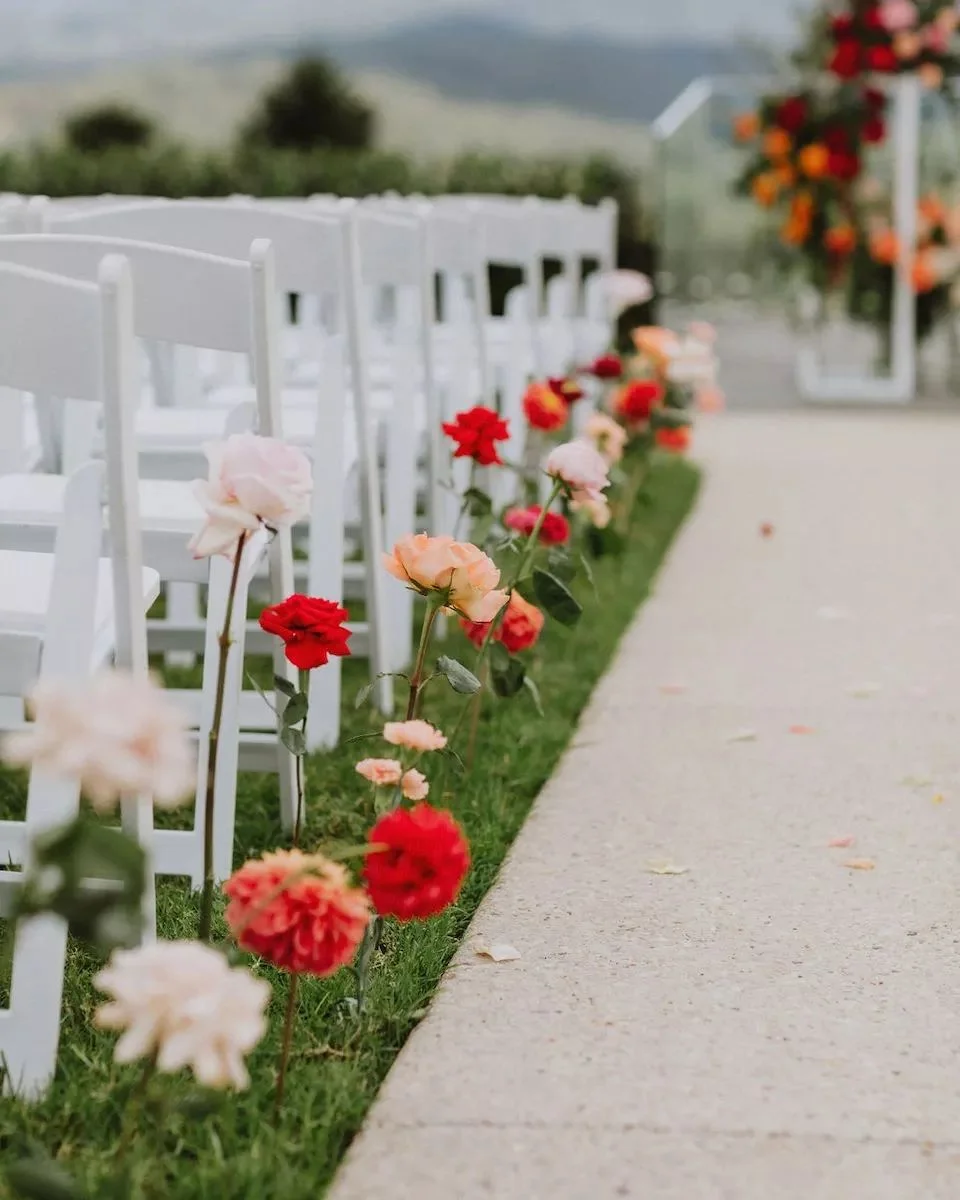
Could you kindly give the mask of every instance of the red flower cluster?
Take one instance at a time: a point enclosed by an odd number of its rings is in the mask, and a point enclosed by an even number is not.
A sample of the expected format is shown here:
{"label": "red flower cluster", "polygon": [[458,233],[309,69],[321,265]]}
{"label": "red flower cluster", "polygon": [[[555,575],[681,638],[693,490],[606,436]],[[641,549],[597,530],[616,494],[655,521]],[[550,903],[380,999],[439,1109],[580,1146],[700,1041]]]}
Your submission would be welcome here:
{"label": "red flower cluster", "polygon": [[325,665],[330,656],[343,657],[351,655],[347,642],[352,632],[342,624],[348,617],[348,611],[332,601],[295,594],[278,604],[263,610],[260,616],[260,627],[268,633],[278,636],[284,641],[286,658],[295,666],[302,670],[309,670]]}
{"label": "red flower cluster", "polygon": [[498,452],[497,443],[508,440],[509,436],[508,423],[494,411],[484,406],[478,406],[457,414],[454,421],[442,425],[443,432],[456,443],[455,457],[469,457],[482,466],[501,465],[502,461]]}
{"label": "red flower cluster", "polygon": [[[503,645],[510,654],[517,654],[531,648],[538,641],[545,622],[544,614],[535,606],[527,602],[518,592],[514,592],[493,635],[493,640]],[[483,647],[491,623],[477,623],[461,620],[461,626],[469,640],[478,648]]]}
{"label": "red flower cluster", "polygon": [[631,381],[617,392],[612,401],[614,412],[625,421],[631,424],[638,424],[648,421],[654,409],[662,402],[664,395],[664,386],[659,380],[651,378]]}
{"label": "red flower cluster", "polygon": [[332,974],[352,961],[370,919],[369,901],[363,891],[350,885],[344,868],[337,863],[308,857],[297,850],[269,852],[260,859],[246,862],[222,887],[229,900],[225,915],[228,926],[239,945],[286,971],[323,976]]}
{"label": "red flower cluster", "polygon": [[916,4],[902,0],[847,0],[850,11],[835,16],[829,25],[833,48],[826,66],[841,80],[850,81],[871,73],[886,74],[917,70],[926,83],[936,87],[942,83],[945,69],[955,64],[951,52],[951,39],[957,28],[957,15],[953,7],[937,0],[919,0]]}
{"label": "red flower cluster", "polygon": [[623,373],[623,362],[617,354],[607,354],[601,356],[583,370],[583,374],[588,374],[600,380],[619,379]]}
{"label": "red flower cluster", "polygon": [[[542,545],[557,545],[566,543],[569,539],[570,533],[569,523],[563,515],[549,511],[543,520],[538,539]],[[530,537],[542,512],[541,506],[533,505],[525,509],[516,508],[508,510],[503,517],[505,527]]]}
{"label": "red flower cluster", "polygon": [[383,916],[393,915],[402,921],[429,918],[441,912],[456,899],[470,864],[469,848],[461,829],[450,813],[438,810],[425,803],[419,803],[410,809],[397,809],[381,817],[369,834],[370,851],[364,859],[363,876],[371,899],[378,913]]}
{"label": "red flower cluster", "polygon": [[685,425],[673,427],[662,427],[655,432],[655,442],[658,447],[668,452],[676,454],[682,454],[689,448],[692,437],[691,426]]}

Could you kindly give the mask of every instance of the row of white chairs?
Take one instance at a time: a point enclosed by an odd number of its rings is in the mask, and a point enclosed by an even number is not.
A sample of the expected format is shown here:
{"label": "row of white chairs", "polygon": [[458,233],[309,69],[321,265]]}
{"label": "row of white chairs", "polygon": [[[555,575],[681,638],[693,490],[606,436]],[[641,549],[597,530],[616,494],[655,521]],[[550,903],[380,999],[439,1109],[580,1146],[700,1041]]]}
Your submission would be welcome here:
{"label": "row of white chairs", "polygon": [[[273,651],[275,673],[295,682],[280,645],[266,646],[246,620],[248,592],[264,584],[271,602],[300,589],[338,601],[349,588],[365,597],[365,621],[355,625],[354,646],[368,656],[379,707],[391,710],[390,672],[407,665],[412,651],[412,597],[377,569],[383,546],[415,527],[449,531],[456,511],[439,423],[458,409],[484,400],[514,418],[513,456],[524,453],[520,398],[530,375],[557,372],[605,347],[609,327],[599,286],[580,287],[582,259],[610,267],[616,209],[532,201],[383,198],[365,203],[319,198],[294,204],[238,198],[222,201],[8,199],[0,208],[0,416],[5,473],[0,475],[0,565],[10,583],[0,601],[0,729],[23,725],[23,696],[39,677],[80,677],[106,662],[145,673],[149,650],[202,655],[202,686],[181,696],[196,729],[198,781],[206,779],[206,748],[215,699],[216,638],[225,613],[230,568],[224,560],[196,563],[186,545],[202,517],[187,481],[205,472],[202,445],[244,428],[292,441],[312,455],[316,490],[305,530],[255,539],[245,554],[218,762],[214,867],[220,879],[231,871],[237,774],[243,768],[278,772],[280,820],[290,828],[296,803],[294,766],[276,738],[276,718],[262,698],[243,689],[245,649]],[[16,937],[10,1007],[0,1012],[0,1048],[13,1086],[31,1095],[45,1088],[55,1065],[65,942],[63,923],[44,917],[23,924]],[[146,849],[154,872],[202,879],[203,796],[199,782],[192,830],[154,830],[149,796],[124,802],[121,821]],[[33,772],[24,821],[0,822],[0,851],[11,864],[28,864],[32,839],[78,811],[77,788]],[[311,677],[310,748],[334,744],[339,731],[340,677],[337,660]],[[524,279],[499,320],[489,312],[488,267],[499,263],[522,267]],[[560,256],[565,272],[543,295],[543,258]],[[16,895],[21,875],[0,871],[0,909]],[[163,586],[168,615],[157,623],[146,617]],[[285,298],[300,297],[298,322],[284,322]],[[32,421],[40,453],[29,454]],[[542,229],[565,228],[551,243]],[[145,923],[152,934],[152,892]]]}

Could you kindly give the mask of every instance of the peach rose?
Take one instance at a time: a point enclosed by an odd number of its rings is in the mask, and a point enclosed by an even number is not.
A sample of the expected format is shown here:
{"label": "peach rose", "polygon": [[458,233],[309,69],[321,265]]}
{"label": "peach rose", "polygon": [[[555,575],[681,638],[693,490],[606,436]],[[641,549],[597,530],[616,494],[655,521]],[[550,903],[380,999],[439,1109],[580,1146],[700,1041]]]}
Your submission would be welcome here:
{"label": "peach rose", "polygon": [[507,592],[497,590],[501,572],[485,553],[472,544],[457,542],[449,536],[431,537],[425,534],[415,534],[396,543],[392,554],[383,555],[383,563],[387,571],[396,578],[408,584],[421,594],[443,593],[446,605],[471,620],[492,621],[507,600]]}
{"label": "peach rose", "polygon": [[415,719],[402,722],[389,722],[384,725],[383,736],[388,743],[420,752],[439,751],[447,745],[447,738],[431,724],[421,719]]}
{"label": "peach rose", "polygon": [[373,784],[378,787],[396,786],[400,784],[403,771],[400,761],[389,759],[376,759],[370,758],[358,762],[355,768],[356,772]]}
{"label": "peach rose", "polygon": [[622,457],[628,437],[626,430],[616,421],[604,413],[596,412],[591,415],[584,427],[584,436],[590,439],[609,464],[618,463]]}
{"label": "peach rose", "polygon": [[426,799],[431,788],[424,775],[416,769],[410,769],[404,773],[402,780],[402,791],[404,798],[410,801],[418,802]]}
{"label": "peach rose", "polygon": [[274,528],[289,527],[308,514],[313,485],[310,462],[300,450],[276,439],[263,437],[248,432],[230,436],[226,441],[204,447],[209,465],[208,480],[194,483],[195,495],[207,514],[206,523],[189,544],[195,558],[222,554],[232,558],[241,534],[255,532],[262,524]]}
{"label": "peach rose", "polygon": [[586,514],[595,528],[600,529],[606,528],[609,524],[611,519],[611,510],[605,497],[601,496],[597,499],[585,498],[578,501],[573,501],[571,507],[576,511],[581,511]]}
{"label": "peach rose", "polygon": [[571,491],[574,501],[601,500],[603,491],[609,486],[608,464],[593,444],[585,440],[576,440],[557,447],[550,453],[545,466],[546,474],[565,485]]}

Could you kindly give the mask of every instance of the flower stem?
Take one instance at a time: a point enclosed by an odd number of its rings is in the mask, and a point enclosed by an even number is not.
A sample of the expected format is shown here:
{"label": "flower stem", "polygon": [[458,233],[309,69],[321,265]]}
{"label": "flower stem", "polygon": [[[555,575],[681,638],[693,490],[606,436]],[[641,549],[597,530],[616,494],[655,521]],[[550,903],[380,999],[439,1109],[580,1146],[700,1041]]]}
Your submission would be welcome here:
{"label": "flower stem", "polygon": [[274,1102],[274,1123],[279,1124],[282,1107],[297,1010],[299,973],[293,972],[290,977],[283,1032],[279,1067]]}
{"label": "flower stem", "polygon": [[122,1162],[128,1152],[135,1133],[141,1125],[142,1111],[150,1084],[156,1072],[157,1057],[155,1052],[146,1061],[140,1076],[126,1103],[121,1137],[114,1156],[117,1162]]}
{"label": "flower stem", "polygon": [[[295,762],[297,802],[293,838],[293,844],[295,848],[299,848],[303,821],[305,799],[304,788],[304,759],[302,755],[295,755]],[[300,691],[304,696],[308,696],[309,688],[309,671],[301,669],[299,675]],[[305,712],[301,725],[301,731],[306,739],[307,719],[307,712]]]}
{"label": "flower stem", "polygon": [[481,686],[473,696],[471,703],[470,725],[467,749],[465,759],[465,767],[468,772],[472,770],[475,757],[479,726],[483,703],[484,694],[489,676],[489,666],[485,661],[481,668]]}
{"label": "flower stem", "polygon": [[422,690],[424,665],[429,644],[430,635],[439,611],[438,607],[432,600],[428,600],[428,606],[424,617],[416,660],[409,682],[410,687],[405,720],[410,720],[416,717],[417,711]]}
{"label": "flower stem", "polygon": [[369,985],[370,975],[373,957],[379,946],[383,928],[383,917],[377,916],[367,926],[358,953],[356,966],[354,970],[356,976],[357,986],[356,1000],[358,1017],[364,1014]]}
{"label": "flower stem", "polygon": [[235,555],[223,627],[218,639],[219,653],[214,711],[208,744],[208,755],[204,817],[204,839],[203,846],[204,878],[198,936],[200,942],[209,942],[211,938],[214,885],[214,804],[218,751],[225,696],[226,673],[231,643],[231,627],[240,570],[247,534],[243,532],[239,539]]}

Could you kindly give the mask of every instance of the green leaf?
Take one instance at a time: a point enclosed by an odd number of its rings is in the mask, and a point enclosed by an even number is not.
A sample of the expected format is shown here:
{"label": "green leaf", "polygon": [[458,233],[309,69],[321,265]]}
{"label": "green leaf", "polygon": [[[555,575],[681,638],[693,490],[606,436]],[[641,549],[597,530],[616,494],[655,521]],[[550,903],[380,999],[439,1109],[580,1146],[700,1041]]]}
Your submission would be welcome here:
{"label": "green leaf", "polygon": [[185,1117],[190,1120],[201,1120],[214,1114],[223,1107],[225,1099],[224,1094],[218,1091],[209,1090],[194,1092],[187,1095],[175,1106],[175,1110]]}
{"label": "green leaf", "polygon": [[298,694],[297,687],[290,681],[279,675],[274,675],[274,684],[277,691],[289,698],[292,698]]}
{"label": "green leaf", "polygon": [[546,561],[548,571],[557,578],[564,582],[570,582],[576,577],[577,571],[575,562],[565,550],[554,548],[548,553]]}
{"label": "green leaf", "polygon": [[303,693],[297,692],[290,698],[284,708],[282,716],[283,725],[288,727],[300,724],[306,718],[308,710],[308,697]]}
{"label": "green leaf", "polygon": [[622,553],[625,547],[625,541],[622,535],[610,525],[603,529],[592,527],[588,529],[586,538],[589,551],[596,558],[600,558],[610,555],[618,555]]}
{"label": "green leaf", "polygon": [[481,689],[481,682],[477,677],[458,661],[447,656],[440,656],[437,661],[437,670],[447,681],[454,692],[465,695],[473,695]]}
{"label": "green leaf", "polygon": [[544,717],[544,712],[539,687],[531,676],[527,674],[524,678],[523,685],[530,693],[535,707],[540,716]]}
{"label": "green leaf", "polygon": [[247,671],[246,676],[247,680],[264,701],[267,706],[273,713],[278,715],[278,710],[268,694],[264,690],[256,679]]}
{"label": "green leaf", "polygon": [[575,626],[583,612],[583,608],[564,583],[554,575],[541,569],[536,569],[533,574],[534,592],[539,603],[549,616],[567,626]]}
{"label": "green leaf", "polygon": [[81,1200],[84,1194],[77,1183],[65,1170],[51,1159],[30,1159],[15,1163],[6,1170],[6,1178],[15,1195],[23,1200]]}
{"label": "green leaf", "polygon": [[493,512],[493,503],[489,495],[479,488],[471,487],[466,490],[463,495],[463,501],[467,514],[472,517],[483,517]]}
{"label": "green leaf", "polygon": [[507,662],[496,661],[491,664],[491,681],[494,692],[499,698],[509,698],[514,696],[523,688],[526,672],[523,663],[518,659],[507,655]]}
{"label": "green leaf", "polygon": [[303,756],[306,752],[306,740],[302,731],[290,726],[284,726],[280,732],[280,739],[285,748],[292,754],[298,757]]}
{"label": "green leaf", "polygon": [[368,701],[373,689],[373,683],[368,683],[359,689],[356,695],[354,704],[356,709],[360,709]]}
{"label": "green leaf", "polygon": [[587,558],[582,553],[578,557],[583,567],[589,583],[595,597],[599,599],[599,595],[593,570]]}

